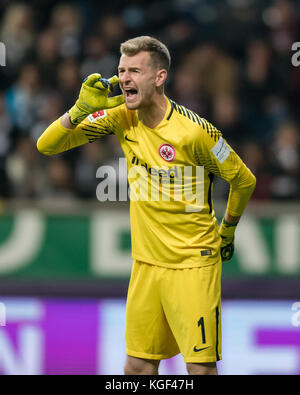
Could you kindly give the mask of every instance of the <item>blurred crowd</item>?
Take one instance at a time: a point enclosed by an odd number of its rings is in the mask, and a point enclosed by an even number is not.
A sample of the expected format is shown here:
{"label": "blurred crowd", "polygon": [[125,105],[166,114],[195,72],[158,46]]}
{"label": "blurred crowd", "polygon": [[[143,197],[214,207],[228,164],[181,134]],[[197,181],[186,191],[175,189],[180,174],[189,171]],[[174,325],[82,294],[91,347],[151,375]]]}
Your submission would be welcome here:
{"label": "blurred crowd", "polygon": [[[101,165],[116,164],[122,153],[115,137],[111,136],[54,157],[44,157],[36,150],[36,141],[49,124],[55,120],[73,105],[78,95],[83,77],[97,71],[107,78],[117,73],[120,43],[131,37],[144,34],[155,36],[167,45],[172,57],[172,65],[166,88],[167,96],[197,113],[214,124],[257,177],[257,187],[253,198],[259,200],[300,200],[300,136],[299,129],[300,113],[298,109],[300,101],[300,67],[291,65],[292,45],[299,37],[300,7],[295,0],[195,0],[116,1],[102,2],[82,1],[64,2],[41,0],[29,2],[2,1],[0,11],[0,41],[6,45],[6,67],[0,67],[0,198],[5,199],[17,198],[28,199],[74,199],[78,198],[95,199],[97,181],[96,170]],[[216,190],[217,197],[226,197],[227,189],[220,185]]]}

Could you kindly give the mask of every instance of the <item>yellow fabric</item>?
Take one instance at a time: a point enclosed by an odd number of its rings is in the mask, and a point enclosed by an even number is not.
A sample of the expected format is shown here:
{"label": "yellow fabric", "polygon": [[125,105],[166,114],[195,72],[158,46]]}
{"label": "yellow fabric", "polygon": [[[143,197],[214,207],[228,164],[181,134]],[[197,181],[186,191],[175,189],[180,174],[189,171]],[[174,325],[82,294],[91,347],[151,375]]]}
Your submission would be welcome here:
{"label": "yellow fabric", "polygon": [[161,360],[169,358],[181,352],[185,362],[214,362],[221,359],[221,314],[220,309],[221,287],[221,264],[220,260],[216,263],[206,267],[175,270],[145,263],[134,261],[128,292],[126,314],[126,347],[127,355],[141,358]]}
{"label": "yellow fabric", "polygon": [[[117,96],[113,97],[107,97],[113,87],[118,84],[119,80],[117,76],[114,76],[108,80],[107,79],[105,84],[99,73],[93,73],[86,78],[83,83],[80,91],[79,96],[75,104],[69,111],[70,119],[73,124],[78,124],[87,116],[97,110],[101,109],[112,108],[121,104],[124,103],[124,96],[122,95]],[[109,85],[109,84],[111,85],[111,90]]]}
{"label": "yellow fabric", "polygon": [[205,266],[217,262],[220,256],[220,238],[212,202],[212,183],[214,174],[231,183],[231,188],[227,209],[229,214],[236,216],[241,215],[254,188],[255,178],[235,152],[231,149],[223,138],[221,132],[203,118],[166,98],[167,110],[164,118],[155,129],[148,128],[139,121],[136,111],[128,110],[126,104],[90,115],[73,130],[67,130],[56,121],[46,130],[39,140],[38,147],[41,152],[48,154],[58,153],[88,142],[92,142],[104,135],[114,133],[119,140],[127,161],[128,178],[131,188],[131,198],[130,209],[133,258],[142,261],[165,267],[178,268]]}
{"label": "yellow fabric", "polygon": [[45,155],[52,155],[60,153],[71,149],[89,142],[88,138],[82,133],[77,133],[77,129],[67,129],[62,126],[61,121],[61,117],[59,119],[53,122],[44,132],[40,137],[37,142],[37,147],[39,151]]}
{"label": "yellow fabric", "polygon": [[236,226],[227,226],[222,222],[219,228],[219,233],[222,238],[221,248],[233,242],[234,240],[234,236],[236,228]]}

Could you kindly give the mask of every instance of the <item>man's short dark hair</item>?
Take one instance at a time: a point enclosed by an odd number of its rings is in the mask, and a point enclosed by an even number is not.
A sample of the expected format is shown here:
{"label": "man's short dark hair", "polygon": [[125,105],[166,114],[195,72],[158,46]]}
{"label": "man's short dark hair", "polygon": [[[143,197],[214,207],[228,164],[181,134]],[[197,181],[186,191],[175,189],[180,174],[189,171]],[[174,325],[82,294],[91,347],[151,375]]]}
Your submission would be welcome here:
{"label": "man's short dark hair", "polygon": [[170,67],[171,59],[169,51],[165,44],[153,37],[147,36],[140,36],[135,38],[127,40],[121,44],[120,49],[121,54],[128,56],[133,56],[137,54],[142,51],[149,52],[152,60],[155,66],[159,69],[165,69],[168,71]]}

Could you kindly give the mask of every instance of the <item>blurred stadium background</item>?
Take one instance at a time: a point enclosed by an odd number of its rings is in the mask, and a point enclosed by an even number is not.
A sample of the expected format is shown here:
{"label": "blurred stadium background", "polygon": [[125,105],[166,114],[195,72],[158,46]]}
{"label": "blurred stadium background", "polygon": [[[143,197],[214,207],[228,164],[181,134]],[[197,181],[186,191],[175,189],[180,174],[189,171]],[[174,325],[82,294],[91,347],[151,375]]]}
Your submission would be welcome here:
{"label": "blurred stadium background", "polygon": [[[48,125],[73,105],[84,77],[95,71],[108,78],[117,72],[120,43],[130,37],[143,34],[153,35],[168,44],[173,62],[166,94],[215,124],[257,177],[257,188],[238,230],[235,256],[232,262],[223,266],[223,359],[218,366],[222,374],[300,374],[300,368],[300,207],[300,137],[299,130],[300,68],[292,65],[292,43],[299,41],[300,2],[289,0],[172,0],[158,1],[112,0],[108,2],[35,0],[29,3],[1,0],[0,5],[0,40],[6,47],[5,65],[0,66],[0,308],[0,374],[49,374],[122,374],[125,351],[124,335],[125,300],[131,264],[128,202],[100,203],[96,198],[96,169],[103,165],[117,166],[122,153],[115,138],[111,136],[58,156],[46,158],[37,152],[35,142]],[[224,211],[228,189],[227,185],[217,179],[214,191],[216,213],[220,218]],[[186,374],[181,356],[162,362],[161,373]]]}

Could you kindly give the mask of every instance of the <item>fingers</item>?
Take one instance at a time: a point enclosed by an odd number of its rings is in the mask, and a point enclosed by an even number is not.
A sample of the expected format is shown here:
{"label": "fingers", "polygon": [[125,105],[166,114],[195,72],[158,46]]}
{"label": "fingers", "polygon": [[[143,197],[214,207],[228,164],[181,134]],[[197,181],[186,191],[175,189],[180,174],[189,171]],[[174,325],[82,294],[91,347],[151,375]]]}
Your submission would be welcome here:
{"label": "fingers", "polygon": [[227,262],[231,260],[233,256],[234,252],[234,245],[233,243],[231,244],[221,248],[221,252],[222,262]]}
{"label": "fingers", "polygon": [[[100,78],[98,82],[94,85],[100,89],[106,89],[110,92],[114,91],[113,90],[113,87],[109,80],[104,78]],[[101,87],[99,86],[101,83]]]}
{"label": "fingers", "polygon": [[109,78],[109,80],[108,80],[114,88],[114,86],[115,86],[119,83],[119,79],[118,76],[114,75],[113,77]]}
{"label": "fingers", "polygon": [[114,86],[116,86],[119,82],[119,77],[115,75],[109,79],[101,78],[101,74],[97,73],[93,73],[83,80],[84,84],[87,86],[97,88],[103,90],[109,90],[109,92],[112,92]]}
{"label": "fingers", "polygon": [[119,96],[110,97],[107,99],[107,103],[106,108],[112,108],[120,105],[124,103],[125,102],[124,95],[117,95]]}
{"label": "fingers", "polygon": [[102,78],[98,79],[100,80],[96,82],[94,86],[100,89],[108,89],[110,93],[111,92],[113,91],[113,87],[117,85],[119,83],[119,79],[115,74],[114,76],[108,79]]}
{"label": "fingers", "polygon": [[115,75],[109,79],[101,78],[101,74],[97,73],[94,73],[90,75],[84,80],[84,85],[91,88],[96,88],[103,91],[107,91],[100,94],[106,96],[106,103],[105,108],[113,108],[122,104],[125,102],[124,96],[120,95],[112,97],[107,97],[108,93],[112,92],[114,86],[116,86],[119,82],[119,78]]}
{"label": "fingers", "polygon": [[92,73],[94,74],[90,74],[87,78],[86,77],[83,81],[86,86],[88,86],[93,87],[97,81],[101,78],[101,74],[97,73]]}

